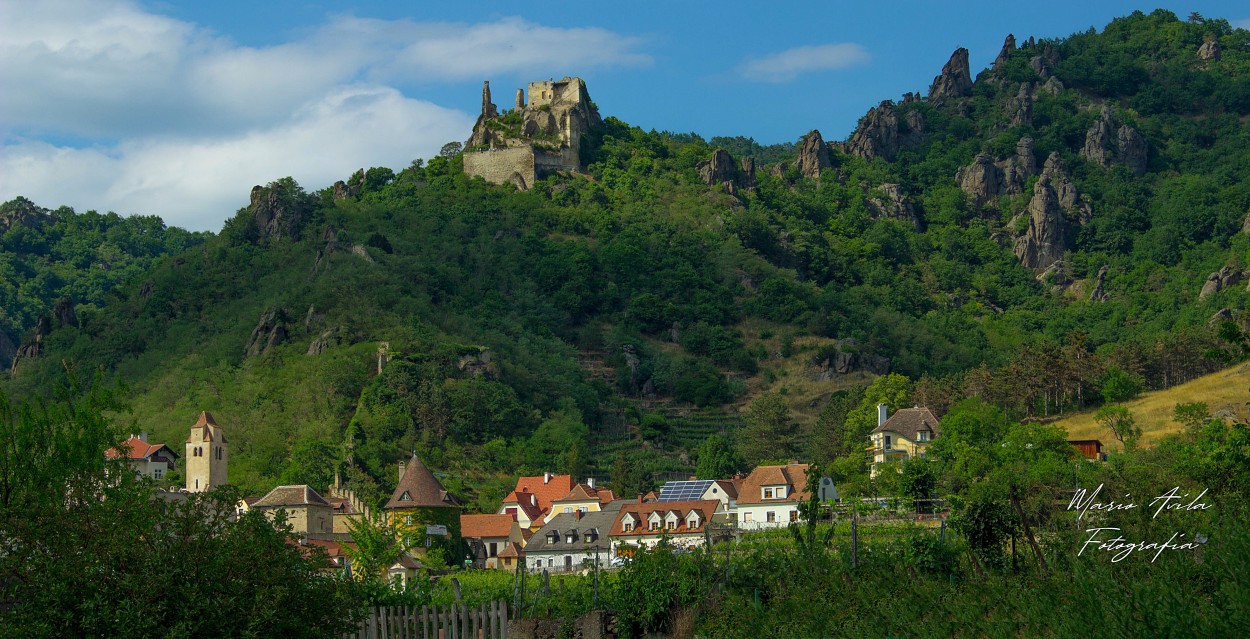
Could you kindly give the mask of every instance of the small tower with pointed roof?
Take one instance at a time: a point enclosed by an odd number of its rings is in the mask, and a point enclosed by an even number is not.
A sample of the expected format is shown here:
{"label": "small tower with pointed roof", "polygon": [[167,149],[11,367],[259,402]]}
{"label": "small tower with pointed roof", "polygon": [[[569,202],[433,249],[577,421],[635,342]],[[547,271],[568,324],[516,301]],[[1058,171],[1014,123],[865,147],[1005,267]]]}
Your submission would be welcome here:
{"label": "small tower with pointed roof", "polygon": [[420,535],[424,533],[426,525],[439,525],[447,527],[449,537],[456,539],[460,537],[459,524],[460,504],[453,495],[447,492],[431,471],[414,453],[407,461],[399,463],[399,479],[397,487],[384,507],[394,525],[406,534]]}
{"label": "small tower with pointed roof", "polygon": [[186,490],[190,492],[204,492],[226,484],[228,480],[227,470],[228,462],[228,444],[224,431],[216,422],[209,412],[203,411],[190,431],[190,435],[186,441]]}

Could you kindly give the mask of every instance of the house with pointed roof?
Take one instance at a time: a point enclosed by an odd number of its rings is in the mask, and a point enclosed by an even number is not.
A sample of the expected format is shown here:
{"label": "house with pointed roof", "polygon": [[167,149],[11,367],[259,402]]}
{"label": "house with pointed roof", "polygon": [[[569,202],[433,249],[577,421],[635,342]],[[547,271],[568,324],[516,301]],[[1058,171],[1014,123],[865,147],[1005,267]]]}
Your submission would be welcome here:
{"label": "house with pointed roof", "polygon": [[398,466],[399,475],[398,484],[384,507],[394,527],[413,537],[430,537],[431,526],[441,526],[447,529],[446,539],[460,539],[460,502],[450,494],[417,456],[413,454],[406,462],[400,462]]}
{"label": "house with pointed roof", "polygon": [[799,521],[798,505],[809,499],[807,475],[809,464],[790,463],[786,465],[757,466],[740,484],[735,509],[738,527],[747,530],[753,530],[783,527],[790,523]]}
{"label": "house with pointed roof", "polygon": [[190,430],[190,434],[185,443],[186,490],[190,492],[203,492],[226,484],[228,480],[227,472],[229,453],[228,442],[224,431],[216,422],[211,412],[203,411]]}
{"label": "house with pointed roof", "polygon": [[506,514],[461,514],[460,519],[460,534],[468,545],[476,566],[491,569],[501,568],[498,554],[511,543],[525,544],[519,524],[513,516]]}
{"label": "house with pointed roof", "polygon": [[709,532],[707,528],[722,505],[718,500],[688,500],[686,501],[656,502],[630,501],[623,505],[609,532],[613,556],[629,556],[633,549],[640,547],[653,547],[665,538],[675,546],[686,548],[703,545]]}
{"label": "house with pointed roof", "polygon": [[595,478],[589,478],[586,483],[579,483],[566,495],[554,501],[552,505],[552,515],[569,514],[579,511],[583,513],[602,511],[604,505],[613,501],[616,497],[611,490],[596,486]]}
{"label": "house with pointed roof", "polygon": [[536,532],[525,547],[527,566],[530,571],[569,572],[591,568],[597,559],[601,568],[609,567],[613,558],[610,532],[622,506],[629,501],[614,501],[607,504],[602,510],[592,511],[575,510],[568,513],[558,513],[552,516],[544,526]]}
{"label": "house with pointed roof", "polygon": [[107,459],[125,459],[133,470],[143,476],[158,480],[162,479],[168,472],[174,470],[178,457],[170,447],[164,444],[156,444],[147,442],[147,432],[142,432],[138,435],[131,435],[119,448],[106,450],[105,455]]}
{"label": "house with pointed roof", "polygon": [[294,533],[315,534],[334,532],[333,506],[314,489],[307,485],[287,485],[277,487],[261,498],[250,505],[251,509],[262,511],[271,518],[275,518],[280,510],[285,513],[287,523],[291,525]]}
{"label": "house with pointed roof", "polygon": [[701,480],[693,479],[687,480],[670,481],[661,486],[657,501],[664,502],[695,500],[716,500],[722,503],[721,512],[727,513],[732,511],[736,505],[737,487],[731,480]]}
{"label": "house with pointed roof", "polygon": [[535,531],[543,525],[545,517],[551,514],[554,502],[568,495],[575,488],[575,483],[571,475],[557,475],[548,472],[541,476],[523,476],[518,478],[515,489],[503,501],[498,514],[514,514],[521,526]]}
{"label": "house with pointed roof", "polygon": [[892,415],[888,415],[888,405],[878,404],[878,425],[870,434],[871,476],[875,477],[879,474],[881,466],[887,463],[898,462],[924,455],[928,444],[940,435],[940,422],[928,408],[916,407],[899,410]]}

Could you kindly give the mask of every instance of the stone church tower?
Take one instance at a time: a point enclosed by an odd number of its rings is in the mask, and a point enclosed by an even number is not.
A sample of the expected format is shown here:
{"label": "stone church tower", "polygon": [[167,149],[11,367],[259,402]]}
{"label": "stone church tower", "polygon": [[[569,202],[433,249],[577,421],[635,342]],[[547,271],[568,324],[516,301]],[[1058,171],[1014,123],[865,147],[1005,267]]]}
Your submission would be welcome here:
{"label": "stone church tower", "polygon": [[191,428],[190,435],[186,442],[186,490],[190,492],[203,492],[227,484],[228,445],[224,432],[216,423],[212,415],[206,411],[201,413],[197,421]]}

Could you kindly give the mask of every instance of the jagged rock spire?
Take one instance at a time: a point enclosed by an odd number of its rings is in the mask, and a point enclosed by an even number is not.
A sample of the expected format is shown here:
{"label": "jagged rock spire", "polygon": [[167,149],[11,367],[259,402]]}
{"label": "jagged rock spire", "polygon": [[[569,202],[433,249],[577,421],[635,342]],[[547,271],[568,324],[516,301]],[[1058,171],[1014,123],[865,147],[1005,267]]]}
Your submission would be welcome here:
{"label": "jagged rock spire", "polygon": [[943,68],[941,74],[936,77],[930,89],[929,96],[930,101],[939,101],[944,99],[964,96],[970,93],[973,85],[970,73],[968,53],[967,48],[961,48],[957,48]]}
{"label": "jagged rock spire", "polygon": [[1016,49],[1016,40],[1013,34],[1008,34],[1000,51],[993,64],[993,69],[998,69],[1008,60],[1010,56]]}

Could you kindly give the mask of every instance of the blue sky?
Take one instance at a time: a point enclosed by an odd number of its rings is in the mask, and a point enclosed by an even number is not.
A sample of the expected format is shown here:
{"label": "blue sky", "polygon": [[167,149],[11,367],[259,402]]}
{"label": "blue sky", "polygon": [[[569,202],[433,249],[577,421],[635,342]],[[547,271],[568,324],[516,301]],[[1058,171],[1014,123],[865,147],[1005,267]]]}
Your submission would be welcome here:
{"label": "blue sky", "polygon": [[[22,194],[42,205],[161,215],[170,224],[214,231],[246,201],[250,186],[290,175],[312,191],[365,166],[400,167],[435,154],[444,142],[466,139],[479,106],[481,80],[490,79],[497,104],[506,108],[515,88],[531,80],[574,75],[582,76],[601,111],[647,129],[754,137],[762,143],[792,141],[815,127],[829,140],[846,138],[867,108],[908,91],[924,91],[955,48],[968,47],[974,74],[991,63],[1006,36],[1055,38],[1104,25],[1114,17],[1157,7],[1116,1],[1023,3],[849,2],[778,3],[740,2],[635,3],[618,7],[596,2],[454,3],[431,2],[269,1],[162,2],[131,0],[0,1],[0,201]],[[1186,18],[1192,10],[1250,28],[1250,4],[1242,2],[1165,2],[1160,5]]]}

